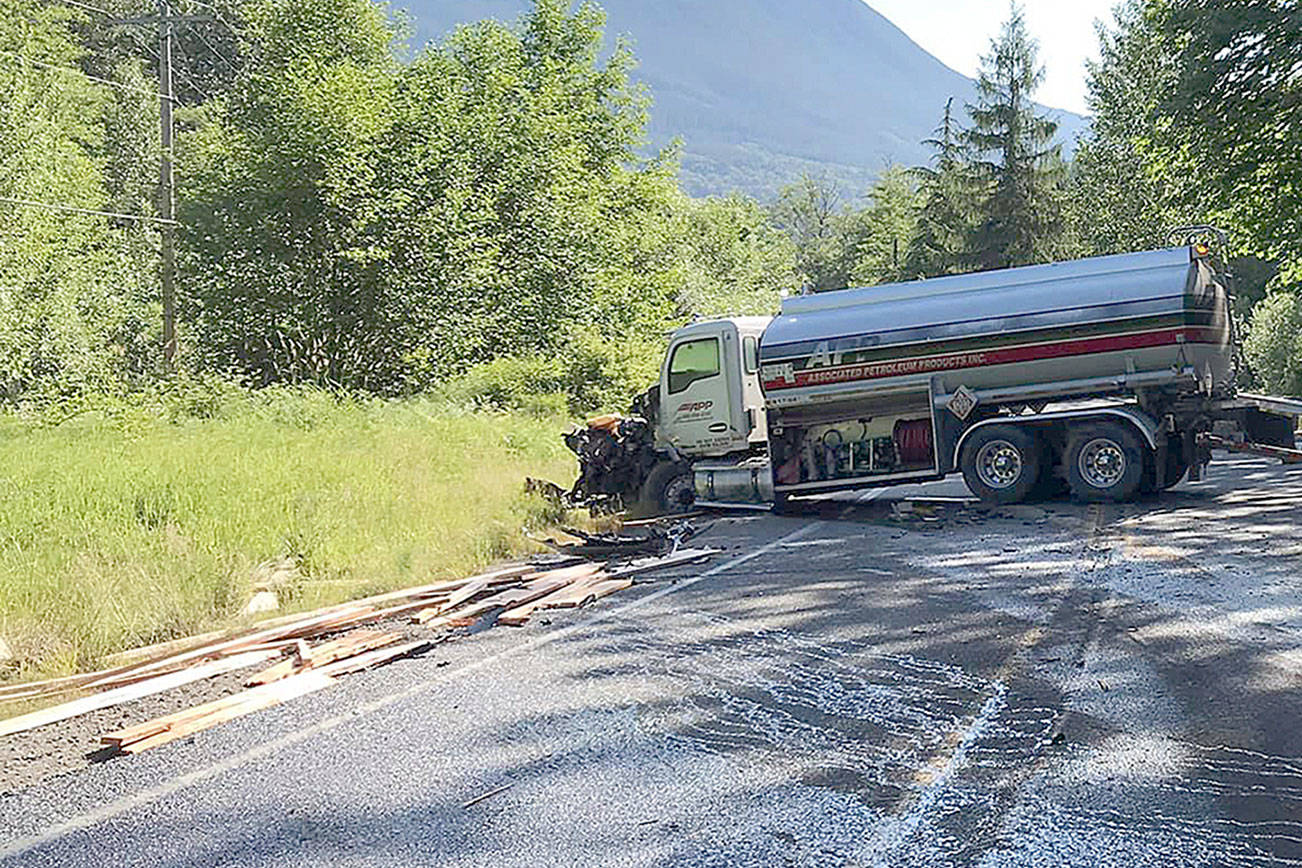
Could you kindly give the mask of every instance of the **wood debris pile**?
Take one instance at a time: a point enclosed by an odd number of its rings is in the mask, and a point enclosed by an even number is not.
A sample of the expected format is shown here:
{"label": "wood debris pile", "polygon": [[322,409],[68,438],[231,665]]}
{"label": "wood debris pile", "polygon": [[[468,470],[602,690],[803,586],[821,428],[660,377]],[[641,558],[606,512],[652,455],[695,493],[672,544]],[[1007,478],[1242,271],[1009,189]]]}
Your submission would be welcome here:
{"label": "wood debris pile", "polygon": [[564,533],[573,538],[576,542],[562,543],[550,538],[537,540],[563,554],[593,559],[629,557],[635,555],[676,554],[686,541],[703,532],[692,520],[701,514],[692,513],[649,520],[624,522],[624,529],[645,528],[645,533],[632,535],[614,532],[592,533],[569,527],[560,528]]}
{"label": "wood debris pile", "polygon": [[165,643],[118,656],[128,661],[110,669],[36,683],[0,687],[0,703],[44,700],[75,692],[84,696],[0,722],[0,736],[19,733],[240,670],[263,667],[245,681],[243,691],[102,735],[101,742],[111,750],[125,754],[138,753],[337,683],[339,677],[419,653],[435,643],[430,638],[411,640],[402,630],[377,630],[374,625],[399,619],[429,627],[466,627],[496,615],[496,624],[522,626],[537,611],[579,607],[630,587],[638,573],[704,560],[717,552],[707,549],[686,549],[668,555],[606,563],[582,563],[551,569],[517,565],[476,576],[387,593],[305,614],[279,618],[233,634],[212,634],[187,641]]}

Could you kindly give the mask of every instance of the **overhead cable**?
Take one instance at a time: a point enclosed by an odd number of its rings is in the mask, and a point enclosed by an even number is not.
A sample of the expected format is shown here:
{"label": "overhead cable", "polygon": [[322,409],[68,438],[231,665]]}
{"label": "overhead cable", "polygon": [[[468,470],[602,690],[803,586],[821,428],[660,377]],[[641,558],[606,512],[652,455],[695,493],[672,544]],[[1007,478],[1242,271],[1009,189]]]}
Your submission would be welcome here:
{"label": "overhead cable", "polygon": [[0,202],[29,207],[39,208],[56,211],[137,221],[175,225],[180,225],[178,221],[150,216],[129,214],[82,208],[38,201],[0,196]]}
{"label": "overhead cable", "polygon": [[69,67],[46,63],[16,53],[0,50],[0,55],[6,56],[39,68],[80,76],[89,81],[120,90],[148,95],[160,99],[171,99],[175,101],[175,97],[167,97],[154,90],[137,87],[90,75],[75,67]]}

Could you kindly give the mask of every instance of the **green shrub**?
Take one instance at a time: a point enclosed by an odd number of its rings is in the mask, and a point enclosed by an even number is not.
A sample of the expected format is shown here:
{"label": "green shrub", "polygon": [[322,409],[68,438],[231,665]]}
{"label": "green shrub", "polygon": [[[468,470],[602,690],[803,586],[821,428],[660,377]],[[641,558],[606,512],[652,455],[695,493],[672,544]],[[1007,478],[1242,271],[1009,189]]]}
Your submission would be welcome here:
{"label": "green shrub", "polygon": [[568,411],[568,401],[565,393],[566,377],[561,360],[532,357],[506,356],[474,367],[462,375],[449,381],[436,393],[452,402],[474,408],[513,410],[537,415],[564,414]]}
{"label": "green shrub", "polygon": [[613,340],[585,331],[570,341],[562,351],[553,356],[506,356],[477,366],[443,384],[435,393],[443,399],[472,408],[491,408],[523,412],[537,416],[552,416],[565,413],[581,415],[597,412],[626,412],[634,395],[643,390],[656,380],[662,349],[659,342],[635,338]]}
{"label": "green shrub", "polygon": [[1262,387],[1273,394],[1302,396],[1302,296],[1294,292],[1278,291],[1269,295],[1254,308],[1252,320],[1244,344],[1245,353]]}

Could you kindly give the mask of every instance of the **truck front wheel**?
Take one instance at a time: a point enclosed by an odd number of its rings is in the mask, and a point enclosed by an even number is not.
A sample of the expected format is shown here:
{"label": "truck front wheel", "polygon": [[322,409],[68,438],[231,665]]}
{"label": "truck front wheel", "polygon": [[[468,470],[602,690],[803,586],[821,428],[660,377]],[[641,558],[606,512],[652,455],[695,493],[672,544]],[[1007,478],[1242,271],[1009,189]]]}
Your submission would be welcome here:
{"label": "truck front wheel", "polygon": [[644,516],[673,515],[690,511],[695,501],[694,477],[691,467],[686,463],[666,461],[656,465],[648,475],[642,487],[638,505],[634,511]]}
{"label": "truck front wheel", "polygon": [[970,490],[983,501],[1004,504],[1019,503],[1031,495],[1041,477],[1041,465],[1043,458],[1043,448],[1033,432],[1021,427],[1006,425],[995,425],[977,430],[964,446],[960,459],[960,466],[965,480]]}
{"label": "truck front wheel", "polygon": [[1146,449],[1137,434],[1125,425],[1107,422],[1084,425],[1070,432],[1065,461],[1068,478],[1074,497],[1085,502],[1117,502],[1131,499],[1140,488],[1144,478]]}

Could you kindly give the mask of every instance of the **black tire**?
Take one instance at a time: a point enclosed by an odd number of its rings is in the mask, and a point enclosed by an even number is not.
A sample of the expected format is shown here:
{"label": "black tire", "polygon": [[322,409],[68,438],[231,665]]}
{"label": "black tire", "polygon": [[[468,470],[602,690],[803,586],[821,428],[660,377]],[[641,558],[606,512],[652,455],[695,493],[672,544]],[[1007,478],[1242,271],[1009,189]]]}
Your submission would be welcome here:
{"label": "black tire", "polygon": [[780,516],[791,515],[793,511],[791,505],[790,496],[785,493],[775,493],[771,512],[776,515]]}
{"label": "black tire", "polygon": [[1145,477],[1145,465],[1150,452],[1135,431],[1127,425],[1109,422],[1082,424],[1070,431],[1064,462],[1073,497],[1085,502],[1117,502],[1131,500],[1140,490]]}
{"label": "black tire", "polygon": [[1044,449],[1035,433],[1025,427],[1013,425],[995,425],[977,430],[965,444],[960,457],[960,466],[965,480],[971,492],[983,501],[1004,504],[1018,503],[1031,496],[1040,480]]}
{"label": "black tire", "polygon": [[695,501],[694,476],[689,464],[666,461],[656,465],[648,475],[642,487],[638,504],[633,508],[636,514],[647,517],[680,514],[690,511]]}

